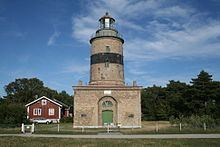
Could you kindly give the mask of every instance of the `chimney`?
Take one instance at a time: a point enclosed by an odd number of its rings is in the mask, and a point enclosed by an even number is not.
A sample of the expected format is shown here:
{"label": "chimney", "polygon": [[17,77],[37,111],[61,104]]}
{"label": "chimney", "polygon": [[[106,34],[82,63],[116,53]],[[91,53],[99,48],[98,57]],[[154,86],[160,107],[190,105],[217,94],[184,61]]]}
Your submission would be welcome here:
{"label": "chimney", "polygon": [[83,84],[81,80],[78,81],[78,86],[82,86]]}
{"label": "chimney", "polygon": [[137,82],[135,81],[133,81],[132,84],[132,86],[137,86]]}

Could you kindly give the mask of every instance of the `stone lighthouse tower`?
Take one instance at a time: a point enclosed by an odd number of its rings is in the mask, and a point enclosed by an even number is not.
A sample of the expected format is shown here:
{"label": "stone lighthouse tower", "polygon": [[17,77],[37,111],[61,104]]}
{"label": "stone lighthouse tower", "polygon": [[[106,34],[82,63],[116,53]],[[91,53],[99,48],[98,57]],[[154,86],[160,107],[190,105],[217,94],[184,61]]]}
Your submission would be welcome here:
{"label": "stone lighthouse tower", "polygon": [[136,85],[136,82],[129,86],[125,86],[124,81],[124,72],[123,51],[123,47],[124,41],[118,32],[115,27],[115,19],[111,17],[107,12],[104,16],[99,19],[100,26],[96,33],[91,37],[90,42],[91,46],[90,65],[90,78],[89,85],[83,85],[81,81],[79,82],[77,86],[73,86],[74,88],[74,120],[73,127],[76,128],[82,127],[93,128],[97,128],[104,127],[107,125],[111,125],[112,127],[133,128],[141,128],[141,104],[140,95],[141,87]]}
{"label": "stone lighthouse tower", "polygon": [[96,32],[95,36],[94,36],[90,39],[91,47],[91,60],[90,79],[90,85],[124,85],[124,78],[123,57],[123,45],[124,41],[115,28],[115,21],[107,12],[104,16],[99,19],[100,27]]}

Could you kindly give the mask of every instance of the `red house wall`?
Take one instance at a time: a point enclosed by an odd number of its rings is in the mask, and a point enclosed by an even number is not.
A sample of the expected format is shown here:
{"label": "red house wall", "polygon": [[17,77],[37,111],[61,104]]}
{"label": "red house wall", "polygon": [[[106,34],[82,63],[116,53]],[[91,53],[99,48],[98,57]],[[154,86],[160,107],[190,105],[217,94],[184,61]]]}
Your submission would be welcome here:
{"label": "red house wall", "polygon": [[[47,101],[46,105],[42,105],[42,100],[46,100],[47,99],[42,99],[28,106],[29,107],[29,111],[28,116],[29,114],[29,119],[38,118],[54,119],[59,119],[59,106],[47,100]],[[34,116],[33,111],[36,108],[40,108],[41,110],[41,115],[35,115]],[[49,115],[49,113],[48,113],[50,108],[53,108],[54,110],[54,115]]]}

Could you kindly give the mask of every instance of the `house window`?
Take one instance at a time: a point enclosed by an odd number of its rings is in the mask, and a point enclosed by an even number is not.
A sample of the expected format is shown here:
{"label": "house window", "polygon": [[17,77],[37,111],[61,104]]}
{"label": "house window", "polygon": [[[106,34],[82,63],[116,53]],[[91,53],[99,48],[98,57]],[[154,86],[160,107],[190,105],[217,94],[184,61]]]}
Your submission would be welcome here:
{"label": "house window", "polygon": [[48,115],[54,115],[54,108],[49,108],[48,111]]}
{"label": "house window", "polygon": [[33,115],[37,115],[40,116],[41,114],[41,109],[40,108],[37,108],[33,109]]}
{"label": "house window", "polygon": [[46,105],[47,103],[47,99],[46,101],[45,99],[41,101],[42,105]]}

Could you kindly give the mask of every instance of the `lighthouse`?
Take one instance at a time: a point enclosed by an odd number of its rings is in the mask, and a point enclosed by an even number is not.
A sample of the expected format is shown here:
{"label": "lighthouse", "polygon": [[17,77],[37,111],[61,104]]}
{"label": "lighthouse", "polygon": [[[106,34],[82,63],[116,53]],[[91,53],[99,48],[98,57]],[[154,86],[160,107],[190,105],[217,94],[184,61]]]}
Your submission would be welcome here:
{"label": "lighthouse", "polygon": [[111,17],[107,12],[104,16],[99,19],[100,28],[96,31],[95,35],[90,39],[91,47],[91,55],[90,78],[90,82],[88,82],[92,85],[124,85],[124,76],[123,55],[123,46],[124,40],[115,28],[115,19]]}
{"label": "lighthouse", "polygon": [[124,76],[124,71],[123,48],[124,40],[118,31],[115,26],[115,19],[107,13],[99,19],[99,27],[95,33],[89,41],[91,45],[90,50],[90,80],[88,85],[83,85],[81,81],[79,82],[77,86],[73,86],[74,90],[74,118],[73,128],[100,128],[108,126],[114,127],[131,128],[141,128],[141,86],[137,86],[136,82],[130,85],[125,85]]}

